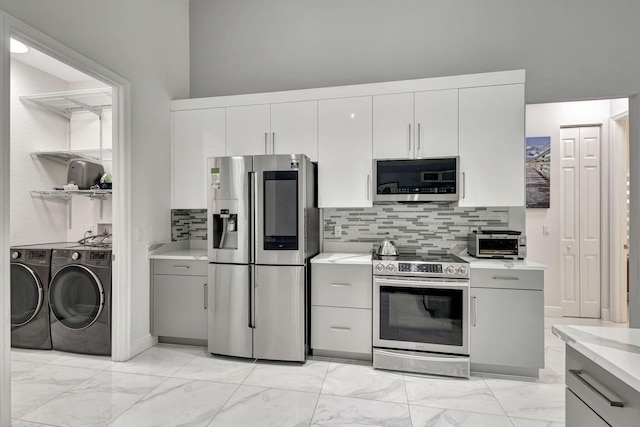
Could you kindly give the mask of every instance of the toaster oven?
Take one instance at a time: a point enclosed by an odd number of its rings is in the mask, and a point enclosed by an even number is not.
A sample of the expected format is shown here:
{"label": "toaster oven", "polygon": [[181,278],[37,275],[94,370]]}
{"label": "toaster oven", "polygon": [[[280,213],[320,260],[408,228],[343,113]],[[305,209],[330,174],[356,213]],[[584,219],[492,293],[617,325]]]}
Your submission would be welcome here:
{"label": "toaster oven", "polygon": [[519,231],[507,230],[482,230],[473,232],[468,234],[468,254],[474,257],[481,258],[516,259],[526,259],[526,236]]}

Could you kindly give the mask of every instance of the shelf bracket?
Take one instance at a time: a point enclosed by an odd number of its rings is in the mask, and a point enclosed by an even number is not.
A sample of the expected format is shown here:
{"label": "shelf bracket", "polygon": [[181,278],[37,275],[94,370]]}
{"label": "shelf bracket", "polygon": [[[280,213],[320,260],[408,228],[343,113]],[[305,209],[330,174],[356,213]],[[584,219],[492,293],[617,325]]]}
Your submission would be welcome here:
{"label": "shelf bracket", "polygon": [[84,109],[93,113],[100,118],[102,117],[102,108],[92,106],[81,101],[68,96],[62,96],[62,98],[83,108]]}

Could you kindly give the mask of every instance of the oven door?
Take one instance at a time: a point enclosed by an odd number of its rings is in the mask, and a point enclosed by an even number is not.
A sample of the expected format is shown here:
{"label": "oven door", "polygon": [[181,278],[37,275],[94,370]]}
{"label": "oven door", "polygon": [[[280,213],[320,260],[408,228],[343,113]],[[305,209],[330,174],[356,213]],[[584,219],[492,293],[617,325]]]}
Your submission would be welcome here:
{"label": "oven door", "polygon": [[415,350],[464,355],[469,355],[469,280],[457,280],[398,278],[374,276],[373,327],[373,346],[381,348]]}

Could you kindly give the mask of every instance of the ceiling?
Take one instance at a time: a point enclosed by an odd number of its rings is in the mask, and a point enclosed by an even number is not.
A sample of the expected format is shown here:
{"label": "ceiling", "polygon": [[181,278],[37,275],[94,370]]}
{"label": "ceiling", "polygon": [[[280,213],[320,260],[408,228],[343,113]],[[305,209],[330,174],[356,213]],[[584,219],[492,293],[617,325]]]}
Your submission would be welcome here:
{"label": "ceiling", "polygon": [[90,76],[59,61],[50,56],[43,53],[29,46],[29,52],[21,54],[12,53],[10,58],[24,63],[32,67],[52,75],[69,83],[75,83],[95,80]]}

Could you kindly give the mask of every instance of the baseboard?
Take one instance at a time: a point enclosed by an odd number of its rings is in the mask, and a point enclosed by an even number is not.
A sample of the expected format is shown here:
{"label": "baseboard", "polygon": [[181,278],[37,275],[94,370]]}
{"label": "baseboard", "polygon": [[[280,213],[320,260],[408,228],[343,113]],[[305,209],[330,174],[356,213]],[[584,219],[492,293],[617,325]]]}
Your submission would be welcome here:
{"label": "baseboard", "polygon": [[129,359],[134,357],[139,354],[157,344],[157,337],[150,334],[142,337],[132,342],[131,349],[131,353]]}
{"label": "baseboard", "polygon": [[562,307],[554,306],[545,306],[544,309],[544,315],[546,319],[546,317],[555,318],[559,318],[563,317],[563,312]]}
{"label": "baseboard", "polygon": [[610,310],[608,309],[601,309],[601,320],[605,321],[609,321],[610,319]]}

